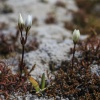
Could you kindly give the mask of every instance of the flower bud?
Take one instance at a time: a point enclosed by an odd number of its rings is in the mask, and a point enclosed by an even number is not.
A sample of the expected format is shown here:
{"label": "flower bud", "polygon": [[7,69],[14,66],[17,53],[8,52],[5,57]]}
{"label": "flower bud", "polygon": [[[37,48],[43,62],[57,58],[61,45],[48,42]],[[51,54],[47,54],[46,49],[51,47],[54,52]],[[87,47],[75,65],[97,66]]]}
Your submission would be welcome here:
{"label": "flower bud", "polygon": [[2,74],[1,70],[0,73],[1,74]]}
{"label": "flower bud", "polygon": [[79,41],[80,35],[80,31],[75,29],[73,32],[73,42],[76,43]]}
{"label": "flower bud", "polygon": [[30,28],[31,28],[32,24],[32,16],[30,15],[29,14],[25,22],[25,27],[28,32]]}
{"label": "flower bud", "polygon": [[23,29],[24,23],[23,19],[21,15],[22,14],[19,14],[18,21],[18,25],[20,30]]}

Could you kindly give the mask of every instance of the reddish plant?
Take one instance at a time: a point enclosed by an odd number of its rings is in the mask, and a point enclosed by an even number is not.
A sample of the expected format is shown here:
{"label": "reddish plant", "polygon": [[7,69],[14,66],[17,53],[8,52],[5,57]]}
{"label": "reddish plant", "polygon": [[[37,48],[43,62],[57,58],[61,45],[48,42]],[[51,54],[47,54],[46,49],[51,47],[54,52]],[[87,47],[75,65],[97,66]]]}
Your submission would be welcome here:
{"label": "reddish plant", "polygon": [[3,95],[5,99],[7,99],[8,100],[9,96],[9,94],[12,94],[16,92],[20,92],[25,94],[28,90],[29,91],[30,86],[31,86],[27,81],[27,76],[25,75],[20,78],[20,74],[19,73],[13,74],[12,73],[12,72],[4,62],[0,62],[0,95]]}

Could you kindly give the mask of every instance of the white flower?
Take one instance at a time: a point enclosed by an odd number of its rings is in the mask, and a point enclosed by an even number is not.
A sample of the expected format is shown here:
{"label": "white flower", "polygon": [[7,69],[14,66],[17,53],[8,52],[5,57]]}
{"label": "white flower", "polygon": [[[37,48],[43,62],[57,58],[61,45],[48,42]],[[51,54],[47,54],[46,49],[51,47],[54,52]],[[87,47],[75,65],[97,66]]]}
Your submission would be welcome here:
{"label": "white flower", "polygon": [[30,15],[28,15],[27,20],[26,18],[25,25],[26,29],[30,30],[29,29],[31,28],[32,24],[32,16]]}
{"label": "white flower", "polygon": [[21,14],[19,14],[18,20],[18,24],[19,28],[23,27],[24,23],[23,19]]}
{"label": "white flower", "polygon": [[1,70],[0,73],[1,74],[2,74]]}
{"label": "white flower", "polygon": [[73,32],[73,42],[76,43],[79,41],[80,35],[80,31],[75,29]]}

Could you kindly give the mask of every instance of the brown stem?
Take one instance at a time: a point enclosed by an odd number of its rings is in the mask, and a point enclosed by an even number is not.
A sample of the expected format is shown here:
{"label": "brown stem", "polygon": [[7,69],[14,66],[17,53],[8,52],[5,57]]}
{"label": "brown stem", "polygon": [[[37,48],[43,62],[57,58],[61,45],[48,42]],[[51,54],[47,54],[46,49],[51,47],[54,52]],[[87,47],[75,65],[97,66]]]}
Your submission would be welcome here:
{"label": "brown stem", "polygon": [[25,42],[26,44],[27,38],[28,30],[27,32],[26,30]]}
{"label": "brown stem", "polygon": [[22,76],[22,72],[24,68],[24,61],[23,63],[24,55],[24,45],[22,45],[22,57],[20,67],[21,76]]}
{"label": "brown stem", "polygon": [[74,47],[72,59],[72,68],[74,64],[75,53],[76,43],[74,43]]}
{"label": "brown stem", "polygon": [[28,32],[26,31],[25,39],[24,36],[23,38],[22,32],[21,30],[21,38],[22,50],[22,56],[20,66],[20,74],[22,77],[22,71],[24,68],[24,57],[25,45],[27,40],[27,36]]}
{"label": "brown stem", "polygon": [[24,37],[22,42],[21,40],[22,48],[22,56],[20,66],[20,76],[22,76],[22,72],[24,68],[24,61],[23,63],[24,55],[25,48],[25,44]]}
{"label": "brown stem", "polygon": [[21,34],[21,38],[23,35],[22,34],[22,30],[20,30]]}
{"label": "brown stem", "polygon": [[21,34],[21,38],[20,42],[21,40],[22,50],[22,56],[20,64],[20,77],[22,77],[22,72],[24,69],[24,57],[25,45],[27,40],[27,36],[29,29],[27,27],[26,32],[25,38],[22,33],[23,27],[20,29]]}
{"label": "brown stem", "polygon": [[21,40],[22,50],[22,55],[20,65],[20,79],[22,76],[23,67],[24,63],[23,65],[24,53],[24,47],[25,43],[24,42],[24,38],[22,34],[22,30],[21,33],[21,38],[20,42]]}
{"label": "brown stem", "polygon": [[22,58],[21,63],[22,61],[22,67],[23,65],[24,53],[25,46],[23,44],[22,46]]}
{"label": "brown stem", "polygon": [[24,40],[24,44],[22,44],[22,63],[23,65],[24,54],[26,41],[27,41],[27,35],[28,33],[26,31],[26,35]]}

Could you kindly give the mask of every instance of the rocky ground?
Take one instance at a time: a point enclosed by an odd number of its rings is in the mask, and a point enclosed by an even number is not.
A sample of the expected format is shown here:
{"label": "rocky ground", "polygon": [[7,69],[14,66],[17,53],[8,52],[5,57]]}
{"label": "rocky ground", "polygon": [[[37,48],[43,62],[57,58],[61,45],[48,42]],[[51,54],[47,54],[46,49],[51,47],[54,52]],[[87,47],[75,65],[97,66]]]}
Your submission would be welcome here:
{"label": "rocky ground", "polygon": [[[73,13],[77,12],[79,10],[76,4],[75,0],[21,0],[1,0],[0,3],[0,33],[7,34],[14,34],[15,36],[17,29],[17,22],[19,13],[21,13],[23,16],[25,20],[28,14],[32,15],[33,19],[33,24],[28,37],[28,41],[32,40],[34,38],[36,39],[39,45],[35,50],[30,50],[27,52],[25,54],[24,60],[29,70],[30,69],[31,69],[34,64],[36,64],[36,66],[34,70],[31,74],[34,78],[38,80],[38,77],[42,75],[42,73],[48,74],[46,73],[47,69],[49,72],[50,70],[49,66],[51,62],[54,63],[55,67],[55,68],[59,67],[62,61],[69,60],[71,59],[71,56],[69,54],[70,48],[73,47],[72,35],[72,31],[74,30],[65,29],[64,22],[66,22],[70,23],[73,19]],[[14,56],[10,56],[6,59],[7,65],[8,63],[10,68],[11,67],[13,71],[16,71],[18,66],[18,59],[21,53],[20,52],[16,52],[15,54],[14,52]],[[81,40],[87,38],[87,35],[81,35],[80,41]],[[37,100],[39,99],[33,99],[36,97],[34,97],[30,99],[27,96],[25,100]],[[20,48],[20,42],[17,42],[17,44]],[[22,100],[19,96],[18,99],[18,100]],[[43,99],[43,98],[39,100],[46,100],[48,99]]]}

